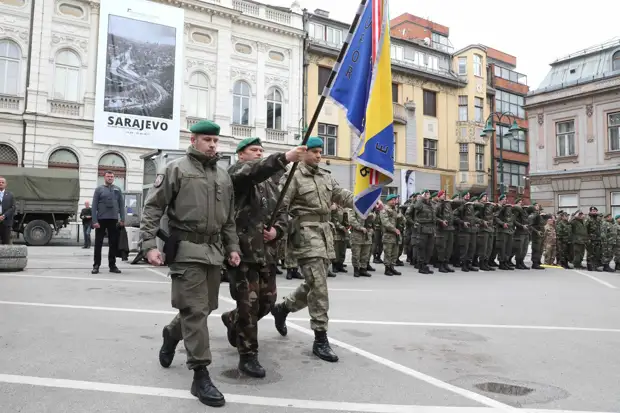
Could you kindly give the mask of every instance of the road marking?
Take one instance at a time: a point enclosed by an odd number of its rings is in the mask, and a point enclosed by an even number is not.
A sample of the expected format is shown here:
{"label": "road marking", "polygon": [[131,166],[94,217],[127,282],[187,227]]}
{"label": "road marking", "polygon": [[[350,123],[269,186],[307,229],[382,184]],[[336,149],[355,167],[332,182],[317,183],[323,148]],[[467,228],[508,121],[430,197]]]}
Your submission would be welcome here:
{"label": "road marking", "polygon": [[163,273],[153,268],[143,268],[146,270],[161,276],[167,278],[168,278],[168,274]]}
{"label": "road marking", "polygon": [[98,281],[107,281],[116,282],[133,283],[156,284],[163,284],[170,285],[170,282],[163,281],[141,280],[136,280],[121,278],[106,278],[84,277],[57,276],[52,276],[29,274],[1,274],[0,272],[0,277],[7,277],[30,278],[47,278],[52,279],[75,280]]}
{"label": "road marking", "polygon": [[[345,349],[391,369],[399,372],[427,383],[438,388],[448,391],[484,405],[498,409],[504,412],[511,412],[517,410],[515,408],[477,393],[455,386],[423,373],[387,359],[336,339],[330,338],[330,343]],[[310,336],[314,337],[314,331],[300,326],[293,323],[287,322],[287,327],[298,331]],[[224,297],[219,298],[228,303],[237,304],[234,300]]]}
{"label": "road marking", "polygon": [[156,310],[144,309],[121,308],[113,307],[85,306],[77,305],[55,304],[42,303],[24,302],[0,301],[0,304],[8,305],[29,306],[38,307],[61,308],[76,309],[121,312],[130,312],[152,314],[169,314],[176,315],[177,311]]}
{"label": "road marking", "polygon": [[613,289],[617,289],[617,287],[611,284],[592,275],[578,270],[572,270],[575,272],[582,275],[587,277],[609,288]]}

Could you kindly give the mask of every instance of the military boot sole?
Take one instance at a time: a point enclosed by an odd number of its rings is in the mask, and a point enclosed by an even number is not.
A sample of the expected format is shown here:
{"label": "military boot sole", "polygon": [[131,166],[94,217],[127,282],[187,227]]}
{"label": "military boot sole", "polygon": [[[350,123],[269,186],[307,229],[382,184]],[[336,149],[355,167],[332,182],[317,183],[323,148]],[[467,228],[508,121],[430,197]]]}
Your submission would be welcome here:
{"label": "military boot sole", "polygon": [[200,402],[210,407],[221,407],[225,405],[225,400],[222,396],[222,398],[213,399],[211,398],[201,397],[198,393],[196,382],[196,380],[195,379],[192,383],[191,389],[190,391],[193,396],[197,397]]}

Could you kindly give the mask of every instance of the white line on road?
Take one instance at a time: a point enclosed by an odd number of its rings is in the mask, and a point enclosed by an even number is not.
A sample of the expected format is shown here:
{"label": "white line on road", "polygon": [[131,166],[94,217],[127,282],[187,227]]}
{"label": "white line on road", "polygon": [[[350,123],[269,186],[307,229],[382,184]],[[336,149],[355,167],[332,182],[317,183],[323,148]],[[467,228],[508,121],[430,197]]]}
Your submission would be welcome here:
{"label": "white line on road", "polygon": [[[479,394],[450,384],[420,372],[354,346],[332,338],[330,338],[330,343],[336,345],[384,366],[427,383],[441,389],[445,390],[490,407],[500,409],[500,411],[512,411],[516,410],[515,408]],[[314,331],[300,326],[293,323],[288,322],[286,326],[310,336],[314,337]],[[232,304],[237,304],[234,300],[220,296],[221,299]]]}
{"label": "white line on road", "polygon": [[579,274],[587,277],[609,288],[613,289],[617,289],[617,287],[611,284],[592,275],[578,270],[572,270],[575,272]]}
{"label": "white line on road", "polygon": [[46,278],[53,279],[74,280],[97,281],[105,281],[116,282],[133,283],[156,284],[161,284],[170,285],[170,282],[163,281],[141,280],[136,280],[121,278],[106,278],[84,277],[58,276],[35,275],[33,274],[0,274],[0,277],[7,277],[30,278]]}

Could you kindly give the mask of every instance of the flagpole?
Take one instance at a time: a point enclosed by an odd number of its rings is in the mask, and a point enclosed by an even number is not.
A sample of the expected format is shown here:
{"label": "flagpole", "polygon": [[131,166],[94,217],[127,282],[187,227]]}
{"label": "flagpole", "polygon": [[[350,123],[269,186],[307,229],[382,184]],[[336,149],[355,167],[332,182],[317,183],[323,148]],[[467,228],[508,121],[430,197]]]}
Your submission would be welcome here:
{"label": "flagpole", "polygon": [[[311,133],[315,126],[330,89],[340,67],[341,62],[344,57],[353,38],[353,35],[358,25],[365,6],[368,0],[361,0],[358,10],[350,27],[349,32],[328,79],[314,113],[306,129],[301,145],[305,145],[310,137]],[[275,223],[278,215],[278,211],[281,207],[285,195],[290,185],[292,179],[297,168],[298,162],[295,162],[290,169],[287,179],[282,189],[268,225],[266,229],[271,229]]]}

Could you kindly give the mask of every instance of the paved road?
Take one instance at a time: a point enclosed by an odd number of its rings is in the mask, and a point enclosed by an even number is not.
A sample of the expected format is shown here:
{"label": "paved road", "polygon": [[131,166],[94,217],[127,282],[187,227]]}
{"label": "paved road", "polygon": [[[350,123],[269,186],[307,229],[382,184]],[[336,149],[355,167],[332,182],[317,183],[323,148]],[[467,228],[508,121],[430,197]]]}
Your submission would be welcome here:
{"label": "paved road", "polygon": [[[410,267],[401,268],[403,277],[385,277],[378,271],[371,279],[356,279],[345,273],[331,280],[330,338],[342,361],[330,365],[313,357],[307,310],[291,315],[287,338],[279,337],[270,317],[260,322],[260,358],[269,375],[263,380],[240,377],[236,370],[237,354],[227,343],[218,314],[232,307],[226,283],[222,285],[219,309],[209,318],[214,359],[210,372],[229,403],[219,411],[284,413],[289,412],[481,413],[519,409],[530,412],[561,411],[620,412],[620,274],[593,273],[560,270],[420,275]],[[75,247],[31,247],[28,271],[16,274],[0,273],[0,311],[3,326],[0,335],[0,411],[28,413],[108,412],[188,413],[208,411],[188,392],[192,374],[186,369],[182,344],[171,369],[162,369],[157,361],[161,329],[175,314],[170,307],[170,288],[164,270],[121,264],[123,274],[90,275],[91,261],[90,253]],[[295,288],[298,282],[278,279],[281,297]]]}

